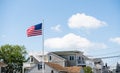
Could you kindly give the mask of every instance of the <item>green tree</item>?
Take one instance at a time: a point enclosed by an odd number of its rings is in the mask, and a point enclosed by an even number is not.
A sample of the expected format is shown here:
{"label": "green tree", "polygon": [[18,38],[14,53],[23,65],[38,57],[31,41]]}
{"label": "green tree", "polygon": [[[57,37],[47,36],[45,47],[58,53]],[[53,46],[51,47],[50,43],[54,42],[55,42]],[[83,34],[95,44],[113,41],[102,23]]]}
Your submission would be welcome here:
{"label": "green tree", "polygon": [[24,61],[25,63],[26,59],[25,57],[27,53],[24,46],[15,45],[11,45],[7,44],[0,47],[0,60],[1,58],[4,62],[5,63],[7,64],[7,67],[5,67],[5,72],[7,73],[20,72],[21,73],[22,71],[22,66]]}
{"label": "green tree", "polygon": [[83,68],[84,69],[84,73],[93,73],[92,70],[92,68],[88,66]]}

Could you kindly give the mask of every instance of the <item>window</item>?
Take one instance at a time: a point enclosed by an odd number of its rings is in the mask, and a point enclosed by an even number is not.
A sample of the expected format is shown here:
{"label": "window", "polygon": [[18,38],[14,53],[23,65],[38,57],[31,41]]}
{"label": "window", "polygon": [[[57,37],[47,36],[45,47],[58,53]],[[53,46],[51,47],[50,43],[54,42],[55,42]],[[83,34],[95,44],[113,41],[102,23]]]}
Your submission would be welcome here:
{"label": "window", "polygon": [[82,63],[81,62],[81,60],[78,60],[78,64]]}
{"label": "window", "polygon": [[85,63],[85,61],[83,60],[84,65]]}
{"label": "window", "polygon": [[42,69],[42,63],[40,64],[38,64],[38,70]]}
{"label": "window", "polygon": [[74,56],[70,56],[69,59],[70,60],[74,60]]}
{"label": "window", "polygon": [[33,62],[34,60],[34,58],[32,56],[30,59],[30,62]]}
{"label": "window", "polygon": [[1,72],[0,73],[5,73],[6,71],[6,67],[1,67]]}
{"label": "window", "polygon": [[82,62],[85,63],[85,60],[82,56]]}
{"label": "window", "polygon": [[53,59],[51,58],[53,57],[49,56],[49,60]]}
{"label": "window", "polygon": [[84,60],[83,56],[82,59],[83,60]]}
{"label": "window", "polygon": [[79,56],[78,55],[77,60],[78,64],[82,63],[81,62],[81,57]]}
{"label": "window", "polygon": [[79,55],[78,60],[81,60],[81,57]]}

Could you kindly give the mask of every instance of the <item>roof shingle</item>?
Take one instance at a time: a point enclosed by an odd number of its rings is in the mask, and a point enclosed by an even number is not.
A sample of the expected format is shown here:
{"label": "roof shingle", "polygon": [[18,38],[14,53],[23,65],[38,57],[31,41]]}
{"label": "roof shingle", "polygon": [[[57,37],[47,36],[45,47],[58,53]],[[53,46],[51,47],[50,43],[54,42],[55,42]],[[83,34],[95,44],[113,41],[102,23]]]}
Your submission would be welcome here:
{"label": "roof shingle", "polygon": [[80,73],[80,71],[82,67],[77,66],[67,67],[62,67],[61,65],[50,62],[46,62],[47,65],[58,71],[63,71],[67,73]]}
{"label": "roof shingle", "polygon": [[73,67],[64,67],[67,69],[68,73],[80,73],[81,67],[75,66],[71,66]]}
{"label": "roof shingle", "polygon": [[61,65],[49,62],[46,62],[47,65],[58,71],[65,71],[67,70],[63,67]]}

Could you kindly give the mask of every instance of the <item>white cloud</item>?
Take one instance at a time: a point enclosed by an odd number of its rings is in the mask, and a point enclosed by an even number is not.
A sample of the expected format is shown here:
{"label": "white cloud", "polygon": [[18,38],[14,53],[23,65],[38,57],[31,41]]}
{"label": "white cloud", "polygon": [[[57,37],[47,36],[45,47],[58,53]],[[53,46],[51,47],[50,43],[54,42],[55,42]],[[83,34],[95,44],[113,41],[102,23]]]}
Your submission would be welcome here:
{"label": "white cloud", "polygon": [[120,37],[116,37],[114,38],[110,38],[110,41],[117,43],[120,45]]}
{"label": "white cloud", "polygon": [[77,13],[77,14],[71,16],[68,21],[68,26],[71,28],[88,28],[86,29],[91,28],[97,28],[103,26],[104,26],[107,24],[103,21],[101,21],[95,18],[96,17],[89,16],[83,13],[79,14],[81,13]]}
{"label": "white cloud", "polygon": [[57,25],[50,28],[55,31],[61,31],[60,27],[61,29],[61,26],[59,25]]}
{"label": "white cloud", "polygon": [[52,38],[48,38],[50,39],[45,40],[45,47],[53,49],[63,49],[61,50],[70,49],[68,50],[73,49],[71,50],[76,49],[82,49],[80,50],[89,49],[93,49],[97,48],[95,49],[102,48],[106,48],[106,45],[102,43],[94,43],[83,37],[76,35],[72,33],[70,33],[66,35],[65,36],[60,38],[61,37]]}

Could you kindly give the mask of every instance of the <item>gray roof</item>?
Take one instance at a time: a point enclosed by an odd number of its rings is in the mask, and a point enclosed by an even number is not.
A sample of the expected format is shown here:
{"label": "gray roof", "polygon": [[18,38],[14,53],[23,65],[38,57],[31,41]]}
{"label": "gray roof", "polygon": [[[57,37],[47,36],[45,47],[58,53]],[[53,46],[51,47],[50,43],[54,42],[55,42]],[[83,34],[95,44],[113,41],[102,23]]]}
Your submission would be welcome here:
{"label": "gray roof", "polygon": [[83,54],[83,52],[75,50],[76,51],[59,51],[51,52],[58,55],[71,54],[79,54],[79,53]]}

